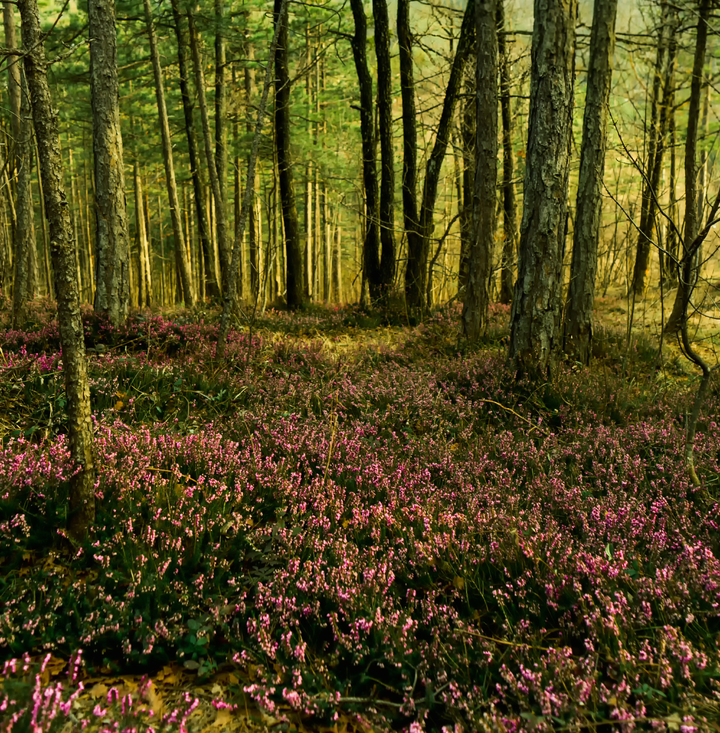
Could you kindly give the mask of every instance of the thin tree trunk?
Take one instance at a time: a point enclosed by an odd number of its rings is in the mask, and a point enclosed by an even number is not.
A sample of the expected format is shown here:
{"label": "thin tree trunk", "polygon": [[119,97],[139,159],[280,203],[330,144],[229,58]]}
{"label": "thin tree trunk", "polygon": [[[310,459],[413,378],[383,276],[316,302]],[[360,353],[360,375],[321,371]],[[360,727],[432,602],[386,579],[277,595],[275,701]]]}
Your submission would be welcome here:
{"label": "thin tree trunk", "polygon": [[179,255],[184,299],[186,307],[194,307],[195,301],[192,285],[192,276],[187,258],[176,183],[175,178],[170,131],[165,102],[162,72],[153,22],[151,8],[149,0],[144,0],[145,17],[154,75],[157,104],[162,137],[163,155],[170,207],[170,212],[175,242],[175,248]]}
{"label": "thin tree trunk", "polygon": [[[45,280],[47,285],[47,297],[54,297],[54,290],[52,280],[52,272],[50,263],[49,242],[49,235],[46,216],[42,183],[42,179],[38,167],[37,174],[37,178],[40,201],[40,210],[42,226],[43,242],[43,263]],[[40,159],[37,147],[37,141],[34,142],[36,160]]]}
{"label": "thin tree trunk", "polygon": [[517,222],[518,218],[514,176],[513,128],[511,102],[511,68],[504,14],[504,0],[498,0],[498,46],[500,69],[500,101],[502,121],[503,177],[502,187],[503,193],[503,245],[500,278],[500,302],[507,305],[512,301],[518,232]]}
{"label": "thin tree trunk", "polygon": [[281,0],[275,0],[275,19],[280,25],[280,30],[277,49],[275,56],[275,140],[277,152],[279,181],[284,227],[287,273],[287,305],[290,310],[296,309],[304,304],[303,260],[299,236],[298,220],[293,182],[290,140],[290,81],[288,65],[288,16],[287,5]]}
{"label": "thin tree trunk", "polygon": [[[697,143],[706,50],[707,44],[708,22],[711,6],[711,0],[700,0],[699,13],[692,77],[685,150],[685,214],[683,248],[678,286],[672,312],[664,331],[667,335],[677,333],[687,315],[687,304],[697,279],[700,247],[692,250],[700,229],[700,223],[698,219]],[[686,266],[686,259],[691,256],[695,260],[690,267]]]}
{"label": "thin tree trunk", "polygon": [[199,236],[203,255],[205,277],[204,284],[205,293],[213,300],[219,298],[220,293],[211,238],[209,234],[208,219],[205,203],[204,194],[205,189],[197,144],[193,114],[193,104],[189,89],[189,76],[185,48],[185,39],[182,30],[182,17],[179,6],[179,0],[171,0],[175,32],[178,50],[179,83],[182,100],[189,157],[194,194]]}
{"label": "thin tree trunk", "polygon": [[152,282],[149,258],[145,217],[143,209],[143,201],[142,184],[137,159],[133,167],[136,227],[138,245],[139,267],[139,307],[149,307],[152,303]]}
{"label": "thin tree trunk", "polygon": [[225,207],[225,200],[214,155],[205,92],[205,84],[202,60],[200,56],[199,41],[193,13],[188,10],[189,36],[195,77],[195,81],[201,118],[206,157],[214,204],[216,229],[223,291],[226,292],[231,253],[228,232],[227,213]]}
{"label": "thin tree trunk", "polygon": [[381,153],[381,184],[379,213],[380,217],[380,239],[381,243],[380,280],[383,296],[386,296],[393,283],[396,256],[394,230],[394,163],[392,117],[392,71],[390,59],[390,35],[388,10],[386,0],[373,0],[375,50],[377,62],[378,84],[377,101],[379,121],[379,133]]}
{"label": "thin tree trunk", "polygon": [[496,0],[475,0],[477,52],[476,93],[477,106],[476,169],[473,202],[473,231],[466,291],[463,303],[463,327],[466,337],[472,341],[478,340],[487,330],[489,302],[489,288],[491,272],[495,229],[497,170],[498,93],[497,81],[498,69],[497,22]]}
{"label": "thin tree trunk", "polygon": [[[252,199],[255,194],[254,184],[261,136],[265,115],[269,90],[272,84],[272,73],[278,47],[282,41],[282,32],[284,27],[287,34],[287,6],[288,0],[279,0],[279,7],[275,15],[275,29],[267,63],[264,84],[257,115],[252,146],[249,158],[246,184],[242,204],[238,237],[243,237],[245,222],[252,204]],[[236,304],[238,260],[240,255],[240,246],[234,246],[229,289],[225,297],[218,340],[217,355],[223,357],[230,325],[230,316]],[[302,280],[299,284],[299,292],[302,293]],[[291,267],[288,263],[288,274]],[[276,108],[278,103],[276,99]]]}
{"label": "thin tree trunk", "polygon": [[338,205],[334,231],[333,254],[332,283],[332,299],[337,304],[343,304],[342,279],[342,252],[341,248],[342,228],[341,204]]}
{"label": "thin tree trunk", "polygon": [[366,215],[363,254],[363,279],[367,282],[372,300],[376,300],[382,296],[382,288],[380,248],[379,211],[375,134],[373,115],[373,102],[372,79],[368,67],[366,50],[367,42],[367,21],[362,0],[349,0],[354,18],[355,32],[351,41],[355,66],[358,77],[360,97],[360,116],[363,162],[363,179]]}
{"label": "thin tree trunk", "polygon": [[92,99],[96,229],[95,245],[97,261],[97,271],[94,307],[96,312],[106,314],[112,325],[117,327],[127,319],[130,302],[129,267],[129,237],[124,187],[124,162],[119,107],[119,87],[117,73],[117,43],[114,0],[89,0],[88,7],[90,47],[90,74]]}
{"label": "thin tree trunk", "polygon": [[659,193],[668,117],[668,100],[674,85],[673,78],[676,49],[676,29],[673,17],[674,11],[669,0],[664,0],[662,7],[662,18],[659,32],[657,52],[651,97],[651,117],[648,135],[646,170],[643,180],[641,214],[635,263],[633,273],[632,289],[636,296],[643,296],[648,285],[657,210],[656,200]]}
{"label": "thin tree trunk", "polygon": [[462,175],[462,193],[460,215],[461,247],[459,269],[458,292],[464,294],[466,288],[469,271],[469,260],[472,247],[473,229],[473,209],[475,174],[476,118],[477,111],[476,88],[476,69],[468,66],[464,71],[464,101],[462,107],[460,124],[462,145],[463,170]]}
{"label": "thin tree trunk", "polygon": [[[235,146],[235,154],[233,164],[235,176],[234,187],[234,232],[235,246],[240,247],[238,278],[238,297],[243,301],[247,295],[247,283],[246,270],[247,256],[245,235],[240,233],[242,192],[241,175],[241,160],[238,152],[240,147],[239,128],[239,110],[236,109],[233,125],[233,134]],[[234,66],[232,72],[233,87],[237,89],[236,71]]]}
{"label": "thin tree trunk", "polygon": [[405,279],[405,295],[408,308],[418,310],[424,307],[427,283],[427,268],[430,243],[434,228],[434,211],[442,166],[451,132],[451,127],[465,63],[475,35],[475,0],[468,0],[463,19],[460,36],[443,102],[443,106],[434,145],[427,162],[420,214],[420,236],[416,251],[408,249],[408,255]]}
{"label": "thin tree trunk", "polygon": [[566,306],[563,341],[565,353],[586,365],[590,363],[592,342],[592,325],[598,245],[602,212],[602,191],[607,133],[608,105],[612,78],[617,0],[595,0],[591,33],[589,64],[587,74],[587,85],[576,209],[570,283]]}
{"label": "thin tree trunk", "polygon": [[[257,167],[253,165],[254,177],[252,188],[252,195],[248,211],[248,229],[250,272],[250,291],[253,301],[257,298],[259,294],[262,265],[262,221],[259,194],[260,188],[260,173]],[[246,104],[249,110],[255,95],[255,71],[251,64],[254,59],[254,47],[247,36],[245,42],[245,53],[248,60],[244,70],[244,85],[246,97]],[[247,115],[247,133],[253,133],[253,125],[249,114]],[[251,155],[247,157],[247,171],[251,169]]]}
{"label": "thin tree trunk", "polygon": [[95,515],[95,461],[93,445],[90,396],[87,372],[84,341],[70,216],[62,183],[63,179],[57,116],[53,106],[48,85],[46,64],[36,0],[20,0],[19,5],[22,21],[22,38],[25,51],[24,65],[32,103],[33,116],[40,157],[39,162],[49,223],[58,311],[58,316],[67,402],[69,447],[72,459],[78,468],[70,480],[70,513],[68,529],[71,538],[78,540],[86,535]]}
{"label": "thin tree trunk", "polygon": [[416,251],[419,246],[419,223],[417,193],[417,138],[415,92],[412,46],[412,36],[409,17],[410,0],[398,0],[397,15],[397,30],[399,46],[403,136],[403,157],[402,190],[404,225],[409,249]]}
{"label": "thin tree trunk", "polygon": [[562,266],[566,227],[568,182],[571,141],[574,78],[575,27],[578,0],[534,0],[534,25],[531,58],[531,83],[523,215],[519,251],[518,277],[512,305],[509,359],[515,372],[534,378],[544,378],[551,367],[559,345]]}
{"label": "thin tree trunk", "polygon": [[[32,232],[32,195],[30,187],[31,173],[31,142],[32,130],[30,105],[26,87],[21,77],[21,62],[15,58],[10,58],[8,65],[8,90],[10,101],[11,125],[12,136],[15,142],[13,168],[17,177],[15,210],[14,247],[13,327],[17,328],[25,323],[29,284],[30,254],[33,245]],[[3,15],[6,47],[17,48],[14,14],[14,4],[3,2]]]}
{"label": "thin tree trunk", "polygon": [[215,24],[215,140],[215,163],[222,201],[227,202],[227,170],[228,166],[226,118],[227,114],[226,87],[225,78],[226,56],[224,32],[224,0],[214,0]]}

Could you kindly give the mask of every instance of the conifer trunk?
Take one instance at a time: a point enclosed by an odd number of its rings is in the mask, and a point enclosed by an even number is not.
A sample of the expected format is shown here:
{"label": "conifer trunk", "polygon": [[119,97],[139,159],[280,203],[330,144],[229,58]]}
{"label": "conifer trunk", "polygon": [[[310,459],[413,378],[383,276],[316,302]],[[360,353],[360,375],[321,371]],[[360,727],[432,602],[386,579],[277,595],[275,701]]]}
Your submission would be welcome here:
{"label": "conifer trunk", "polygon": [[231,253],[224,193],[214,155],[205,91],[205,81],[199,45],[199,39],[193,13],[188,10],[189,35],[198,101],[200,110],[205,151],[215,211],[215,225],[220,262],[222,289],[225,293],[227,288]]}
{"label": "conifer trunk", "polygon": [[617,0],[595,0],[591,33],[589,64],[587,74],[587,85],[575,220],[570,283],[566,306],[563,341],[565,353],[586,365],[590,362],[592,339],[592,322],[598,247],[602,210],[602,187],[605,162],[608,110],[613,64]]}
{"label": "conifer trunk", "polygon": [[509,360],[516,373],[540,379],[547,375],[559,347],[562,258],[564,249],[573,106],[576,0],[534,0],[534,24],[531,55],[531,82],[523,214],[519,251],[518,275],[512,305]]}
{"label": "conifer trunk", "polygon": [[189,158],[194,195],[199,237],[202,250],[205,276],[204,285],[206,295],[213,300],[219,298],[220,293],[211,239],[208,226],[208,217],[204,201],[204,184],[197,143],[193,113],[193,105],[189,88],[189,74],[186,55],[184,35],[182,31],[182,17],[179,6],[179,0],[171,0],[178,54],[179,85],[182,99]]}
{"label": "conifer trunk", "polygon": [[288,308],[293,310],[304,305],[303,260],[299,236],[298,219],[292,173],[292,159],[290,143],[290,80],[288,64],[288,5],[281,0],[275,0],[275,20],[280,29],[277,49],[275,55],[275,141],[277,153],[279,183],[284,229],[287,272],[286,295]]}
{"label": "conifer trunk", "polygon": [[466,337],[474,342],[483,335],[487,327],[489,303],[489,289],[494,244],[497,172],[497,131],[498,127],[497,100],[498,51],[496,17],[496,0],[475,0],[477,52],[476,83],[477,122],[476,143],[476,166],[473,202],[473,225],[466,291],[463,303],[463,327]]}
{"label": "conifer trunk", "polygon": [[58,119],[52,103],[48,82],[44,47],[41,34],[37,0],[20,0],[19,5],[22,21],[22,40],[26,54],[24,64],[33,112],[33,117],[39,152],[39,164],[49,226],[63,364],[67,402],[69,443],[71,456],[78,469],[70,481],[70,512],[68,530],[71,538],[77,540],[85,536],[95,516],[95,461],[93,443],[90,397],[75,259],[75,245],[63,182],[63,169],[60,148]]}
{"label": "conifer trunk", "polygon": [[162,139],[163,155],[170,207],[170,211],[176,250],[181,272],[183,295],[186,307],[193,307],[195,303],[192,280],[183,233],[180,208],[175,177],[170,132],[164,94],[164,87],[159,55],[149,0],[144,0],[145,18],[149,41],[154,76],[156,96]]}
{"label": "conifer trunk", "polygon": [[116,328],[127,319],[130,298],[129,271],[129,237],[124,187],[124,162],[119,107],[119,87],[117,73],[117,42],[114,0],[89,0],[88,7],[90,46],[90,71],[93,123],[93,139],[96,223],[96,284],[94,306],[96,312],[105,314]]}

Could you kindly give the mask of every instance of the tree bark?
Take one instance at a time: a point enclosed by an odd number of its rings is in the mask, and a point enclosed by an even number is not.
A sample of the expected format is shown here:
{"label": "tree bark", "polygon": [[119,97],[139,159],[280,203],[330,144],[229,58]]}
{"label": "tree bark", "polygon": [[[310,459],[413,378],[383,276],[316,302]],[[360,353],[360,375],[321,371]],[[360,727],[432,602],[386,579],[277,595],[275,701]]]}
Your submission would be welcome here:
{"label": "tree bark", "polygon": [[374,32],[378,79],[377,105],[378,109],[381,156],[381,182],[379,216],[380,222],[381,257],[380,262],[380,285],[384,298],[393,284],[395,266],[394,203],[394,157],[392,119],[392,71],[390,57],[390,33],[387,0],[373,0]]}
{"label": "tree bark", "polygon": [[380,299],[382,291],[380,248],[379,212],[375,133],[373,114],[373,102],[372,79],[368,67],[366,50],[367,42],[367,21],[362,0],[350,0],[354,21],[354,34],[351,41],[354,61],[358,77],[360,97],[360,115],[363,162],[363,181],[366,213],[365,234],[363,249],[364,269],[364,277],[368,284],[371,300]]}
{"label": "tree bark", "polygon": [[475,173],[476,120],[477,109],[476,90],[476,68],[465,68],[464,73],[464,99],[460,116],[460,127],[462,150],[462,186],[458,193],[458,199],[462,206],[459,217],[460,221],[461,246],[458,281],[458,292],[464,297],[469,271],[469,263],[473,234],[473,208]]}
{"label": "tree bark", "polygon": [[124,186],[124,162],[119,107],[119,87],[117,73],[117,42],[114,0],[89,0],[88,6],[90,49],[90,75],[92,99],[96,221],[96,286],[94,304],[95,311],[106,315],[113,326],[118,326],[126,321],[130,305],[129,274],[129,237]]}
{"label": "tree bark", "polygon": [[227,203],[227,172],[228,166],[227,143],[227,128],[226,124],[227,110],[227,100],[225,75],[226,67],[226,56],[224,32],[224,5],[223,0],[214,0],[215,22],[215,127],[215,164],[217,172],[222,200]]}
{"label": "tree bark", "polygon": [[413,39],[410,27],[409,12],[410,0],[398,0],[397,15],[397,29],[399,48],[401,94],[402,104],[403,154],[402,191],[404,225],[408,249],[417,251],[420,237],[417,195],[417,139],[415,91],[412,44]]}
{"label": "tree bark", "polygon": [[488,321],[489,291],[495,230],[498,136],[498,86],[497,82],[498,70],[497,21],[496,0],[475,0],[477,52],[476,85],[477,123],[476,146],[476,166],[473,202],[473,234],[469,262],[468,276],[463,308],[463,327],[465,335],[470,341],[476,341],[485,333]]}
{"label": "tree bark", "polygon": [[534,23],[531,56],[531,82],[523,214],[519,248],[518,275],[512,305],[509,360],[515,372],[534,378],[543,378],[548,374],[559,345],[562,265],[566,227],[568,180],[572,126],[575,36],[577,0],[534,0]]}
{"label": "tree bark", "polygon": [[677,42],[675,38],[677,16],[669,1],[665,0],[662,5],[662,13],[651,97],[651,117],[647,140],[647,153],[646,170],[643,177],[641,215],[633,277],[632,290],[636,296],[643,296],[648,285],[657,210],[657,200],[660,185],[669,107],[668,100],[673,96],[675,55],[677,50]]}
{"label": "tree bark", "polygon": [[[16,194],[15,217],[13,230],[14,250],[14,275],[12,320],[14,329],[21,326],[25,323],[30,274],[30,256],[31,248],[34,244],[32,219],[33,211],[31,185],[31,145],[32,131],[30,103],[25,85],[21,77],[21,62],[16,58],[10,58],[8,65],[8,91],[10,100],[11,130],[14,141],[14,160],[9,157],[8,162],[12,167],[14,178],[16,175]],[[3,15],[6,47],[17,48],[17,43],[14,14],[14,4],[3,2]]]}
{"label": "tree bark", "polygon": [[37,0],[20,0],[19,5],[22,21],[22,40],[25,51],[24,64],[31,100],[35,130],[40,157],[39,164],[49,225],[56,293],[68,416],[68,433],[71,456],[78,469],[70,481],[70,514],[68,528],[70,537],[77,540],[85,536],[95,516],[95,461],[93,443],[90,399],[75,261],[75,246],[67,202],[62,181],[63,177],[57,115],[53,107],[48,84],[45,54],[40,27]]}
{"label": "tree bark", "polygon": [[188,149],[198,226],[198,230],[203,256],[205,279],[205,290],[207,297],[214,300],[219,298],[220,293],[213,249],[208,226],[208,217],[204,202],[204,193],[205,189],[196,136],[193,111],[194,107],[189,90],[189,75],[185,47],[185,39],[182,30],[182,18],[178,0],[171,0],[175,32],[178,50],[179,83],[182,100]]}
{"label": "tree bark", "polygon": [[156,96],[162,138],[163,156],[170,207],[170,211],[174,237],[176,255],[179,259],[184,300],[186,307],[193,307],[195,303],[192,280],[183,233],[180,208],[175,177],[172,150],[172,144],[166,107],[165,103],[163,77],[149,0],[144,0],[144,9],[154,75]]}
{"label": "tree bark", "polygon": [[274,5],[275,20],[280,24],[280,30],[277,49],[275,56],[275,139],[277,154],[279,183],[284,229],[287,272],[286,295],[288,308],[293,310],[304,305],[303,260],[300,242],[298,220],[293,182],[290,140],[290,81],[288,65],[288,14],[287,5],[281,0],[275,0]]}
{"label": "tree bark", "polygon": [[500,68],[500,101],[502,121],[503,177],[502,187],[503,195],[503,245],[500,276],[500,302],[507,305],[512,301],[518,232],[517,222],[518,216],[514,177],[513,129],[511,103],[511,64],[505,28],[504,7],[504,0],[498,0],[498,48]]}
{"label": "tree bark", "polygon": [[475,0],[468,0],[463,19],[460,36],[452,67],[443,103],[443,107],[434,145],[427,163],[420,213],[420,236],[415,250],[408,249],[408,256],[405,277],[405,292],[407,308],[414,310],[423,310],[427,284],[427,268],[429,249],[434,227],[434,211],[442,165],[450,137],[452,123],[465,63],[475,35]]}
{"label": "tree bark", "polygon": [[576,209],[570,283],[566,306],[564,329],[564,352],[587,366],[591,358],[593,309],[598,246],[602,211],[602,185],[604,172],[609,98],[612,78],[617,0],[595,0],[591,33],[589,64],[587,74],[587,85]]}
{"label": "tree bark", "polygon": [[[700,0],[696,40],[692,76],[684,161],[685,175],[685,214],[683,240],[683,256],[678,267],[679,273],[678,286],[672,312],[664,330],[664,334],[674,334],[681,328],[683,319],[687,317],[687,304],[691,293],[697,279],[698,257],[699,248],[692,250],[700,229],[697,198],[697,143],[705,59],[707,44],[708,21],[711,7],[711,0]],[[695,260],[689,267],[686,261],[690,256]]]}
{"label": "tree bark", "polygon": [[205,81],[199,46],[199,38],[192,11],[188,10],[189,36],[193,62],[196,89],[200,111],[207,164],[215,209],[215,221],[220,262],[222,286],[223,293],[227,288],[231,254],[225,200],[214,155],[205,92]]}

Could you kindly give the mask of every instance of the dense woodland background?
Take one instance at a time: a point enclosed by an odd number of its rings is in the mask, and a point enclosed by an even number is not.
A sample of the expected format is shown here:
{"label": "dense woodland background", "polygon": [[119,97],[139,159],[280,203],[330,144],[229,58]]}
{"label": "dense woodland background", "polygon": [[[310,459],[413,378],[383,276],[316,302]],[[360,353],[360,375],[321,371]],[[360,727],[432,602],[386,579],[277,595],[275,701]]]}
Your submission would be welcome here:
{"label": "dense woodland background", "polygon": [[[199,300],[218,295],[212,277],[222,266],[217,239],[217,212],[210,179],[187,18],[192,15],[203,76],[209,129],[230,236],[234,241],[257,108],[274,24],[267,5],[253,3],[204,3],[186,8],[177,2],[152,4],[162,68],[184,238],[195,297]],[[330,2],[322,4],[289,4],[290,140],[295,193],[305,271],[305,299],[318,302],[349,303],[363,299],[363,245],[366,228],[359,90],[351,42],[356,27],[348,3]],[[663,138],[656,201],[682,226],[684,175],[682,161],[698,10],[695,3],[646,2],[619,8],[597,282],[599,295],[632,283],[638,248],[644,181],[652,178],[656,137]],[[140,2],[117,3],[118,69],[125,183],[130,240],[130,301],[132,305],[172,305],[184,302],[163,161],[146,20]],[[63,163],[74,237],[77,242],[81,300],[92,303],[95,295],[95,218],[87,7],[72,1],[64,6],[42,5],[43,27],[52,29],[46,40],[52,96],[59,113]],[[443,304],[457,295],[463,246],[463,221],[472,205],[474,98],[474,48],[470,45],[457,98],[435,200],[426,305]],[[461,4],[417,3],[410,6],[417,122],[418,197],[422,188],[459,42],[464,9]],[[252,218],[241,239],[239,294],[245,303],[282,307],[286,302],[286,264],[271,113],[262,135]],[[512,128],[512,180],[516,198],[516,227],[521,218],[527,129],[532,9],[528,3],[507,3],[502,33]],[[396,256],[391,275],[392,289],[402,293],[407,247],[402,211],[403,120],[395,7],[390,8],[392,147],[395,169],[392,202]],[[17,153],[8,94],[3,90],[0,288],[12,287],[18,212]],[[53,295],[48,237],[36,167],[36,143],[28,140],[32,216],[28,297]],[[698,150],[701,207],[706,207],[715,172],[717,117],[714,95],[716,38],[709,33]],[[575,102],[567,242],[572,241],[592,5],[581,3],[577,27]],[[517,235],[498,215],[491,298],[508,302],[499,276],[503,264],[513,269]],[[374,85],[371,94],[378,95],[372,9],[367,8],[367,60]],[[670,248],[678,246],[664,216],[656,214],[651,239]],[[203,258],[196,194],[202,198],[212,273]],[[638,292],[660,284],[657,249],[650,247],[652,270]],[[187,135],[193,136],[199,187],[193,187]],[[182,56],[190,112],[183,113],[179,52]],[[676,275],[665,265],[666,298]],[[565,252],[565,283],[569,282],[570,245]],[[715,260],[708,258],[703,274],[713,277]],[[498,207],[502,207],[503,189],[498,184]],[[501,244],[510,236],[511,251]],[[26,115],[22,129],[31,129]]]}

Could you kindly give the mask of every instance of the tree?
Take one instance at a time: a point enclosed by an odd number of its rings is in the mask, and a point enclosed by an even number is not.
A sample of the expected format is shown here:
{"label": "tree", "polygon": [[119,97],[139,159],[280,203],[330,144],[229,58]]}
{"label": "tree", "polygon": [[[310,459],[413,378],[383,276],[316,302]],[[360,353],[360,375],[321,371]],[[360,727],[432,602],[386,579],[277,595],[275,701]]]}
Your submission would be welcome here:
{"label": "tree", "polygon": [[274,11],[276,21],[279,25],[279,36],[275,58],[275,141],[281,203],[284,228],[287,273],[286,289],[287,307],[292,310],[304,305],[303,260],[300,243],[298,219],[292,173],[292,158],[290,142],[290,96],[291,86],[288,64],[288,9],[283,0],[275,0]]}
{"label": "tree", "polygon": [[567,299],[563,339],[565,352],[584,364],[588,364],[591,356],[592,322],[598,245],[602,207],[602,185],[604,173],[608,110],[613,64],[617,0],[595,0],[592,24],[580,164],[575,220],[570,285]]}
{"label": "tree", "polygon": [[[220,262],[222,289],[227,289],[231,255],[226,206],[221,178],[213,151],[212,139],[205,93],[205,82],[202,61],[200,56],[199,39],[193,12],[189,9],[187,13],[189,28],[189,33],[198,103],[200,109],[202,128],[208,171],[215,208],[216,229]],[[226,152],[221,155],[222,161],[226,161]]]}
{"label": "tree", "polygon": [[[687,263],[688,255],[697,239],[700,227],[697,186],[697,143],[701,104],[701,97],[707,41],[708,22],[710,14],[711,0],[700,0],[693,66],[684,162],[685,172],[685,211],[683,245],[684,252],[678,267],[679,273],[678,286],[672,312],[664,330],[666,334],[677,333],[686,315],[690,294],[697,278],[699,262]],[[698,255],[700,251],[699,245],[692,256]]]}
{"label": "tree", "polygon": [[497,7],[498,48],[500,70],[500,101],[502,121],[503,176],[502,184],[503,200],[503,243],[500,280],[500,303],[507,304],[511,302],[514,284],[514,271],[516,256],[517,234],[517,208],[514,175],[513,126],[511,104],[510,58],[506,33],[504,6],[504,0],[498,0]]}
{"label": "tree", "polygon": [[58,118],[53,106],[47,79],[47,66],[39,19],[37,0],[20,0],[19,5],[22,22],[22,40],[25,53],[23,61],[32,107],[34,126],[38,145],[40,174],[42,178],[45,207],[49,227],[65,385],[67,402],[69,447],[72,459],[78,468],[70,480],[70,513],[68,529],[71,538],[77,540],[85,536],[95,516],[95,460],[93,442],[90,397],[78,285],[75,248],[68,205],[64,189]]}
{"label": "tree", "polygon": [[156,98],[162,138],[163,159],[166,176],[166,180],[175,245],[175,256],[181,278],[183,295],[186,306],[192,307],[195,303],[191,274],[183,232],[182,221],[175,177],[170,131],[165,101],[163,77],[152,16],[152,12],[149,0],[144,0],[145,22],[148,35],[155,85]]}
{"label": "tree", "polygon": [[427,162],[419,217],[420,235],[417,239],[415,249],[408,249],[408,257],[405,278],[405,294],[407,307],[414,310],[424,310],[426,298],[428,255],[434,228],[434,212],[442,165],[450,138],[455,108],[462,79],[464,66],[475,37],[475,0],[468,0],[464,15],[459,39],[443,103],[441,115],[433,147]]}
{"label": "tree", "polygon": [[371,299],[377,300],[381,295],[380,244],[378,188],[376,162],[376,152],[373,103],[372,78],[369,71],[366,52],[367,38],[367,21],[362,0],[350,0],[355,27],[351,42],[355,67],[358,78],[360,98],[360,115],[363,168],[363,185],[365,196],[365,234],[363,250],[364,275],[369,287]]}
{"label": "tree", "polygon": [[651,248],[655,230],[657,207],[657,200],[663,168],[663,160],[670,102],[674,94],[674,73],[676,46],[675,35],[678,17],[675,9],[669,1],[665,0],[662,5],[662,12],[659,32],[650,103],[650,123],[647,135],[647,154],[646,169],[643,174],[641,214],[633,276],[632,291],[637,296],[642,296],[648,286],[651,255]]}
{"label": "tree", "polygon": [[[25,317],[25,311],[29,290],[29,276],[31,249],[34,245],[32,217],[31,166],[31,153],[32,125],[25,122],[30,119],[31,113],[26,85],[21,78],[21,65],[18,59],[12,57],[8,63],[8,87],[11,116],[11,129],[14,142],[14,159],[11,166],[17,176],[14,233],[15,258],[14,265],[13,307],[13,326],[17,327],[23,324]],[[17,47],[14,14],[14,3],[3,2],[3,15],[6,47],[13,49]]]}
{"label": "tree", "polygon": [[416,190],[417,186],[417,138],[415,92],[412,49],[412,36],[410,28],[409,15],[410,0],[398,0],[397,13],[397,30],[399,46],[401,95],[402,103],[403,151],[402,195],[405,231],[409,250],[418,251],[419,221]]}
{"label": "tree", "polygon": [[96,288],[94,306],[96,312],[106,314],[112,324],[117,327],[127,319],[130,297],[129,276],[129,236],[124,185],[123,148],[120,121],[116,47],[117,43],[114,0],[89,0],[90,74],[92,100],[96,222]]}
{"label": "tree", "polygon": [[190,166],[199,236],[202,252],[205,277],[205,292],[210,299],[218,298],[220,293],[209,229],[207,213],[205,205],[205,189],[197,144],[194,121],[193,106],[189,88],[189,75],[185,47],[185,39],[182,30],[182,16],[180,12],[179,0],[171,0],[177,46],[179,77],[179,83],[183,108]]}
{"label": "tree", "polygon": [[576,0],[535,0],[531,60],[531,82],[523,214],[519,247],[518,275],[512,304],[509,360],[516,373],[538,378],[547,374],[559,345],[562,262],[566,229],[567,201],[573,105]]}
{"label": "tree", "polygon": [[392,71],[390,59],[390,41],[388,9],[386,0],[373,0],[373,10],[375,34],[375,49],[377,62],[378,80],[377,105],[379,122],[378,126],[381,152],[381,183],[379,212],[380,218],[380,232],[381,252],[379,279],[378,283],[384,298],[392,284],[395,270],[394,201],[395,188],[392,119]]}
{"label": "tree", "polygon": [[473,200],[473,230],[469,260],[468,275],[463,307],[463,327],[466,338],[476,340],[486,331],[489,302],[489,290],[495,230],[498,136],[498,83],[498,55],[496,13],[496,0],[475,0],[477,57],[476,72],[476,164]]}

